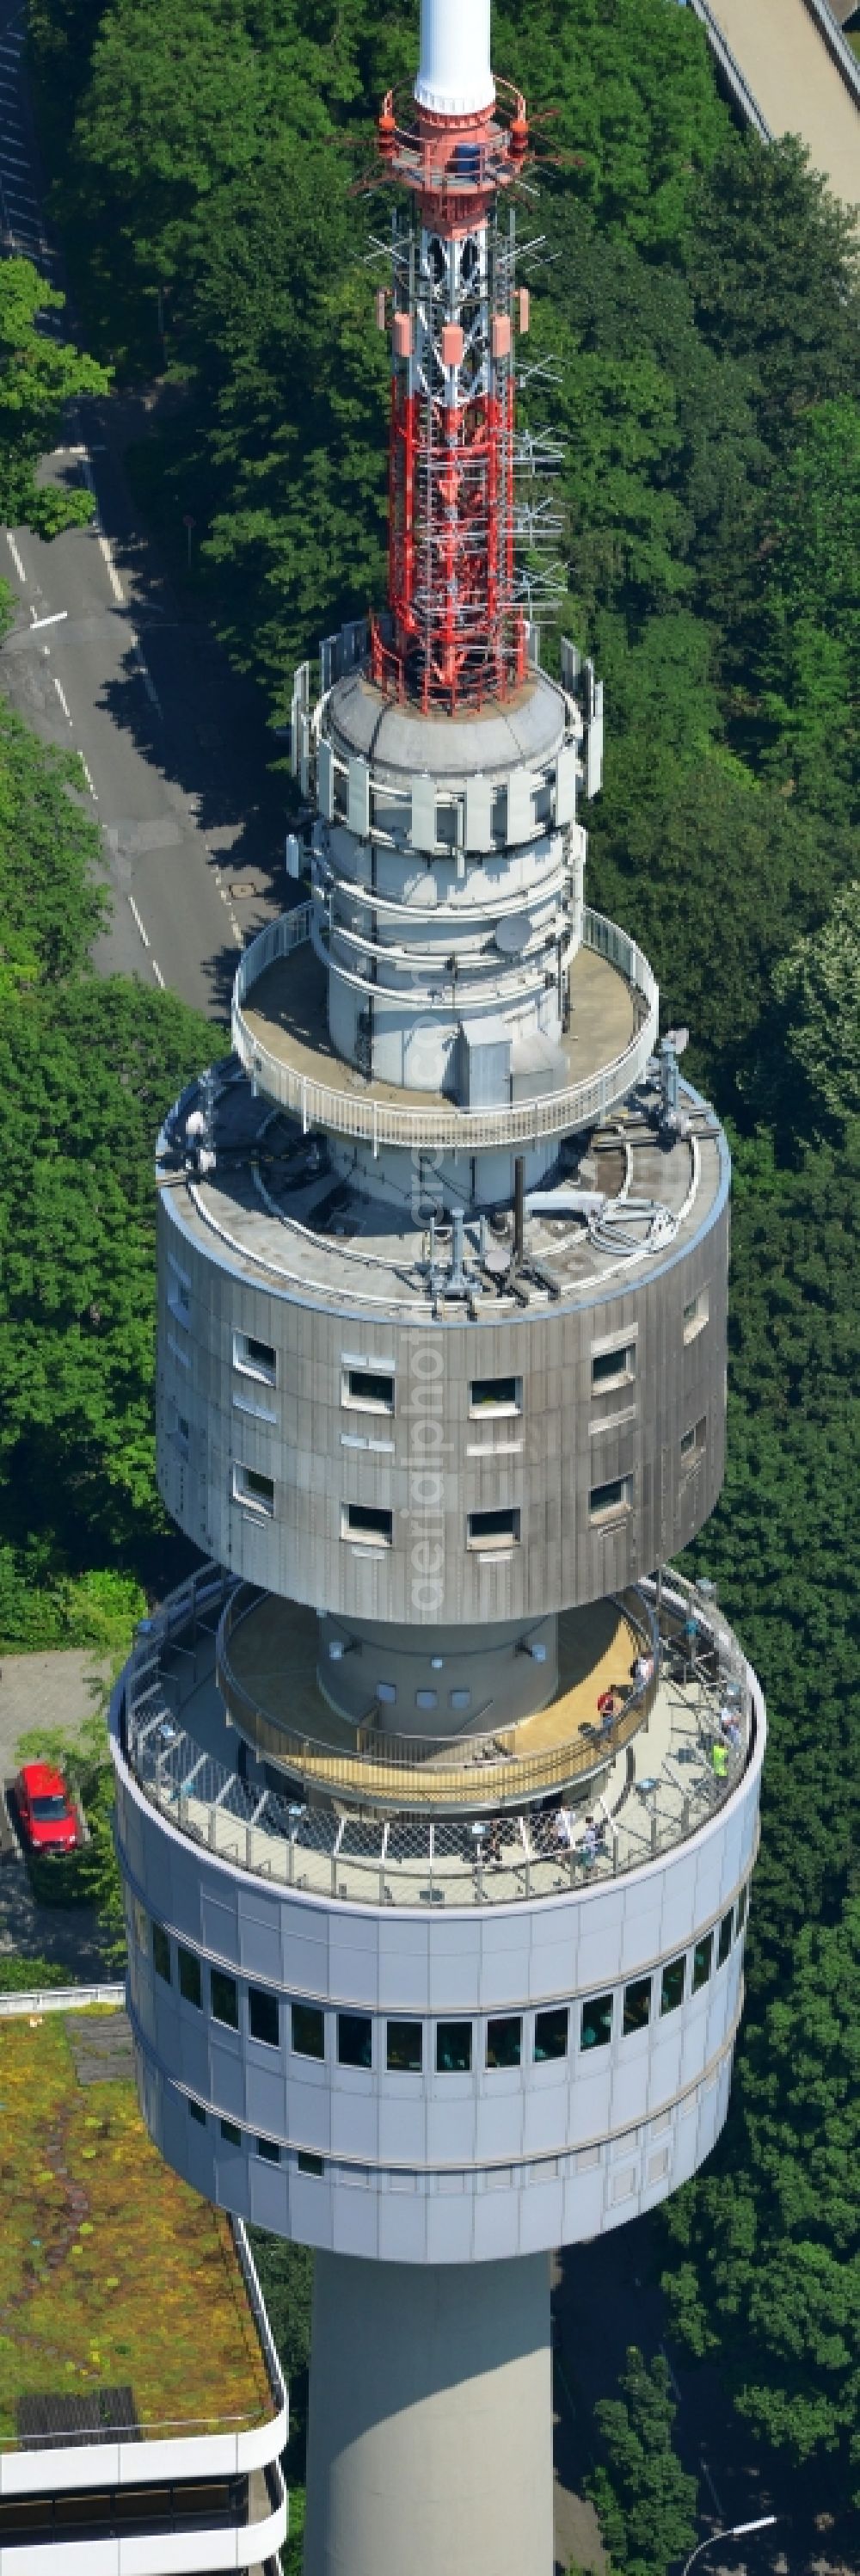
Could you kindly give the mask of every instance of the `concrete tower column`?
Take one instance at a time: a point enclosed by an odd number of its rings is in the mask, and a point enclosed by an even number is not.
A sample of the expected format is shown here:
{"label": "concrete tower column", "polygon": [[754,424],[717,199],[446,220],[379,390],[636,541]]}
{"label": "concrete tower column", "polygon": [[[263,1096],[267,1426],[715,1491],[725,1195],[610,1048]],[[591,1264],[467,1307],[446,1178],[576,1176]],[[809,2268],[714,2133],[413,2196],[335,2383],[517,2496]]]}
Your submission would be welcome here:
{"label": "concrete tower column", "polygon": [[546,2254],[468,2266],[377,2263],[319,2252],[315,2259],[304,2576],[411,2576],[473,2576],[480,2567],[496,2576],[551,2576],[553,2553],[549,2268]]}

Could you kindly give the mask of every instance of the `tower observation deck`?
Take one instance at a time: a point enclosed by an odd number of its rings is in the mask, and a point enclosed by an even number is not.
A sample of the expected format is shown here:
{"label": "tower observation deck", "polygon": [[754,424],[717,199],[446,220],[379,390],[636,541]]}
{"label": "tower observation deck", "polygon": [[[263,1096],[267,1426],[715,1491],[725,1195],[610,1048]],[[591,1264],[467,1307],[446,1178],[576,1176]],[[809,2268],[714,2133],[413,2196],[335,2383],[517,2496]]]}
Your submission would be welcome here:
{"label": "tower observation deck", "polygon": [[524,101],[492,80],[488,0],[422,0],[421,64],[412,102],[386,98],[378,124],[381,168],[399,192],[389,287],[376,302],[391,344],[390,586],[387,612],[330,636],[295,678],[293,756],[313,821],[311,894],[245,950],[233,990],[233,1057],[184,1092],[159,1138],[158,1461],[163,1498],[204,1562],[140,1633],[113,1700],[118,1841],[129,1919],[129,2000],[144,2118],[169,2163],[230,2212],[316,2248],[305,2576],[549,2576],[553,2564],[548,2253],[652,2207],[705,2158],[725,2121],[766,1727],[760,1688],[709,1587],[685,1582],[671,1561],[705,1523],[722,1485],[729,1162],[717,1117],[682,1077],[678,1034],[659,1040],[657,983],[635,940],[585,904],[583,806],[601,783],[603,696],[591,665],[565,642],[559,682],[543,673],[520,572],[516,371],[528,310],[506,212],[530,148]]}

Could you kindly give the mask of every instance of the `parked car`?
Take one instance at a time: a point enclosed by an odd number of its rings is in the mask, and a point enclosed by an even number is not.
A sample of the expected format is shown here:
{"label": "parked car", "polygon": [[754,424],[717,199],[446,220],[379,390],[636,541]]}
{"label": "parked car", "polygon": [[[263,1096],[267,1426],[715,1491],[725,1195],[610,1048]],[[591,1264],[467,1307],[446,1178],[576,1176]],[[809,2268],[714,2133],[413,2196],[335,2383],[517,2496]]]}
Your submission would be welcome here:
{"label": "parked car", "polygon": [[61,1773],[50,1764],[36,1762],[25,1765],[17,1776],[15,1792],[19,1823],[24,1840],[34,1853],[63,1853],[76,1848],[80,1838],[79,1823],[67,1784]]}

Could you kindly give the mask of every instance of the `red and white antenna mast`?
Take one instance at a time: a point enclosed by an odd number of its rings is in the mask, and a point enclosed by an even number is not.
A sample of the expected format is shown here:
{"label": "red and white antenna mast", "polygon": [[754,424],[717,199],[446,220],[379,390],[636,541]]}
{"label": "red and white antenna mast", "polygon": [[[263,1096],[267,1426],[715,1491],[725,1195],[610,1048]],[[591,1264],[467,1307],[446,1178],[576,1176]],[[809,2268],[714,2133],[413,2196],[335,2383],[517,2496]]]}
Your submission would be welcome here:
{"label": "red and white antenna mast", "polygon": [[[496,199],[522,172],[529,142],[524,98],[493,78],[490,61],[490,0],[421,0],[421,62],[412,100],[403,108],[389,92],[378,120],[379,151],[386,175],[413,191],[419,223],[395,236],[391,328],[392,362],[389,521],[389,596],[393,631],[389,642],[377,625],[372,630],[372,668],[376,683],[424,706],[448,708],[505,695],[525,678],[526,622],[517,598],[514,556],[514,333],[528,323],[528,294],[515,295],[513,239],[497,232]],[[380,298],[380,319],[387,320],[388,299]]]}

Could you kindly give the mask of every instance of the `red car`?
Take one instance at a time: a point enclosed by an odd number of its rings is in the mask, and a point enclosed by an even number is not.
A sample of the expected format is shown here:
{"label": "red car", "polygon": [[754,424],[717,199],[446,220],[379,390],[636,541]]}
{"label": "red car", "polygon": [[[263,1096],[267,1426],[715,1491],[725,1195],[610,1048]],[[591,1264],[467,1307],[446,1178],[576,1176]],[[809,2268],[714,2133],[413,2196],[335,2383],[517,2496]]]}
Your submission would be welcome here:
{"label": "red car", "polygon": [[79,1825],[67,1785],[62,1775],[51,1764],[36,1762],[23,1766],[15,1785],[19,1821],[24,1839],[34,1852],[67,1852],[76,1847],[79,1839]]}

